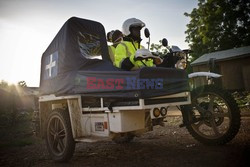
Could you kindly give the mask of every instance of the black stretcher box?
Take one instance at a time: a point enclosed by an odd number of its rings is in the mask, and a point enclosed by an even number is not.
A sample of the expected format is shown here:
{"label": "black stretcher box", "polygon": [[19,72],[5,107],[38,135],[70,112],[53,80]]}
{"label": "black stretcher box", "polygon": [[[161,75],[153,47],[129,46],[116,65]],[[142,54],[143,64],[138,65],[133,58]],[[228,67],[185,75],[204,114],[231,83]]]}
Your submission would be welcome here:
{"label": "black stretcher box", "polygon": [[145,99],[153,97],[168,95],[182,92],[189,91],[188,80],[187,74],[184,70],[168,68],[154,67],[145,67],[135,71],[125,71],[115,67],[113,65],[109,58],[105,32],[104,28],[102,24],[94,21],[73,17],[64,24],[42,56],[41,63],[40,90],[40,94],[43,95],[55,94],[56,96],[69,95],[74,95],[78,94],[84,97],[124,98],[130,98],[137,99],[141,98]]}

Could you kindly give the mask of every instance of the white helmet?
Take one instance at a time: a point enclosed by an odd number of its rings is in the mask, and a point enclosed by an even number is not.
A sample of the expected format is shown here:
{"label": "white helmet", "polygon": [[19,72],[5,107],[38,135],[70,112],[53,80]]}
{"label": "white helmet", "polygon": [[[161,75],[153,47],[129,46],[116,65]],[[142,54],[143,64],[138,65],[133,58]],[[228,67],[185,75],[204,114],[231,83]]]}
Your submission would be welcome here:
{"label": "white helmet", "polygon": [[145,23],[138,19],[134,18],[130,18],[130,19],[125,20],[122,26],[122,31],[125,36],[128,36],[130,34],[130,30],[129,30],[131,26],[138,26],[145,27]]}

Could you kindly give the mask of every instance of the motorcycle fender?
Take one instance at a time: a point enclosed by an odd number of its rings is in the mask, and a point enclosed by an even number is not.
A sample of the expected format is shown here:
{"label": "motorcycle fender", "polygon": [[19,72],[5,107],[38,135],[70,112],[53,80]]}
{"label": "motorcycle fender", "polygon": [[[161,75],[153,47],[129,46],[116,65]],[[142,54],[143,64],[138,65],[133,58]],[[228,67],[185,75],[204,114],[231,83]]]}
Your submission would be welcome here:
{"label": "motorcycle fender", "polygon": [[193,72],[195,73],[191,73],[187,76],[190,78],[201,77],[203,77],[218,78],[222,76],[222,75],[210,72]]}

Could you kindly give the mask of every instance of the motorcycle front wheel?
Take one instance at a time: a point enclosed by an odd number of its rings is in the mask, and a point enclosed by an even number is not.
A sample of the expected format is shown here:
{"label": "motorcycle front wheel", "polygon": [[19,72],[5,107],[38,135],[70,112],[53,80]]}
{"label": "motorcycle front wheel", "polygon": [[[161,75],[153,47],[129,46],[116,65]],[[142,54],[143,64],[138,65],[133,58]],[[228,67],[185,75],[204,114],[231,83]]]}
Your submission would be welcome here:
{"label": "motorcycle front wheel", "polygon": [[236,102],[233,97],[229,93],[224,90],[218,88],[213,85],[205,85],[207,86],[197,88],[191,92],[192,104],[188,106],[182,106],[183,122],[189,132],[195,139],[204,144],[209,145],[222,145],[227,143],[233,139],[239,131],[240,125],[240,111]]}

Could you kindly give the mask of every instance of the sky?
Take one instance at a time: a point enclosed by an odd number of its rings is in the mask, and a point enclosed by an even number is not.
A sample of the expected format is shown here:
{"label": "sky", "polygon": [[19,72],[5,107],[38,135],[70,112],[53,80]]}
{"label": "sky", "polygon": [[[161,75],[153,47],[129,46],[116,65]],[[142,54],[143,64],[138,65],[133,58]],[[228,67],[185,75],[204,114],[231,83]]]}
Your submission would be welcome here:
{"label": "sky", "polygon": [[[186,33],[185,35],[186,25],[189,23],[190,19],[184,15],[185,12],[190,13],[193,8],[197,7],[197,0],[0,0],[0,81],[3,80],[15,85],[19,81],[26,81],[28,86],[39,86],[40,78],[40,72],[41,56],[62,26],[70,17],[74,16],[86,19],[97,21],[104,25],[106,32],[115,29],[121,29],[122,24],[126,19],[134,17],[139,19],[146,23],[146,27],[150,30],[151,38],[151,43],[156,43],[164,37],[168,39],[170,45],[176,45],[184,49],[188,48],[188,43],[185,42]],[[142,44],[146,46],[147,39],[142,34],[143,40]]]}

